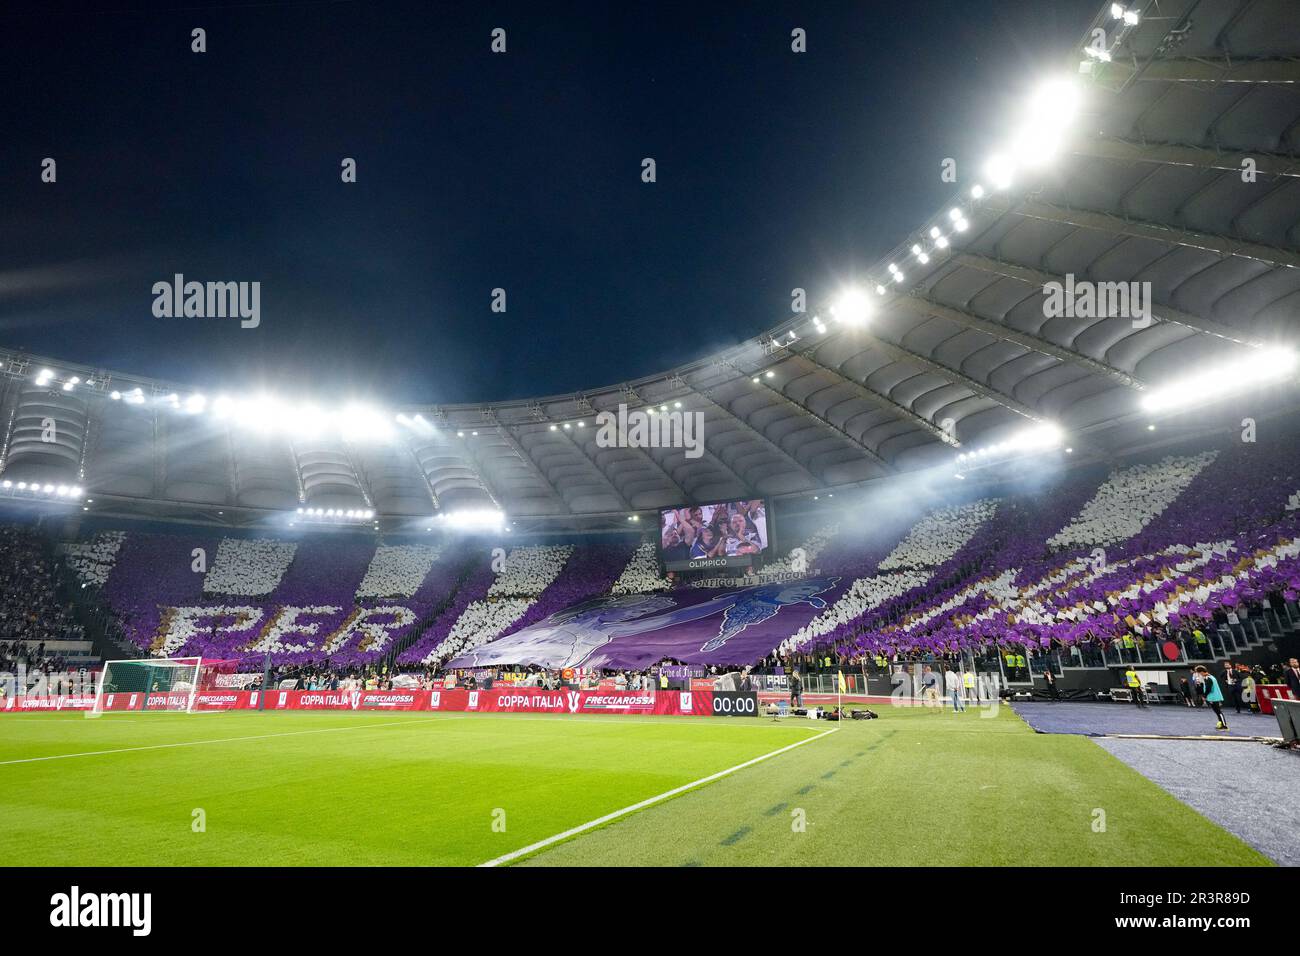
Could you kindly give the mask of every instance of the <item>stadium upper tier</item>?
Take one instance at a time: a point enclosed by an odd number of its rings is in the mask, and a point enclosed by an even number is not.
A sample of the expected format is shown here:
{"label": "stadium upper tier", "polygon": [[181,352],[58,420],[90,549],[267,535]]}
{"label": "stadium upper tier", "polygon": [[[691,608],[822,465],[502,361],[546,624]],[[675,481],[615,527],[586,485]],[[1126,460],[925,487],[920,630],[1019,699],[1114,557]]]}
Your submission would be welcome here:
{"label": "stadium upper tier", "polygon": [[[574,527],[685,502],[813,493],[952,463],[962,451],[1000,443],[1030,424],[1058,425],[1082,457],[1110,454],[1145,442],[1152,415],[1167,415],[1176,430],[1183,405],[1273,377],[1289,381],[1300,290],[1300,42],[1293,0],[1162,0],[1104,7],[1056,76],[1027,79],[1023,106],[1000,115],[950,119],[988,124],[1001,147],[987,156],[960,158],[950,200],[847,290],[810,291],[808,308],[751,340],[662,374],[567,395],[476,405],[346,409],[333,397],[205,396],[181,385],[12,352],[3,353],[3,479],[17,488],[85,489],[100,510],[135,513],[254,524],[270,513],[332,511],[342,520],[392,522],[469,509],[497,509],[515,518],[564,522]],[[700,418],[702,447],[630,447],[625,428],[602,442],[595,416],[618,408]],[[915,163],[941,171],[943,157],[916,156]]]}

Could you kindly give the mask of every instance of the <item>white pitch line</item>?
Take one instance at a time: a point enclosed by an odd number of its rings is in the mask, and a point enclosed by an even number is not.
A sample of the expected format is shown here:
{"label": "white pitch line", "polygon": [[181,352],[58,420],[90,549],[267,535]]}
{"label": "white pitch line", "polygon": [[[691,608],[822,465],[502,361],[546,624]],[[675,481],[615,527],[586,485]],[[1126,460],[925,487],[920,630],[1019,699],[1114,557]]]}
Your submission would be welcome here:
{"label": "white pitch line", "polygon": [[64,754],[0,761],[0,766],[93,756],[194,746],[264,739],[391,726],[427,722],[421,718],[417,717],[406,720],[315,729],[299,731],[173,743]]}
{"label": "white pitch line", "polygon": [[736,772],[836,732],[840,728],[833,728],[692,782],[651,797],[560,833],[478,865],[480,867],[495,867],[536,851],[660,802],[692,789],[712,782]]}

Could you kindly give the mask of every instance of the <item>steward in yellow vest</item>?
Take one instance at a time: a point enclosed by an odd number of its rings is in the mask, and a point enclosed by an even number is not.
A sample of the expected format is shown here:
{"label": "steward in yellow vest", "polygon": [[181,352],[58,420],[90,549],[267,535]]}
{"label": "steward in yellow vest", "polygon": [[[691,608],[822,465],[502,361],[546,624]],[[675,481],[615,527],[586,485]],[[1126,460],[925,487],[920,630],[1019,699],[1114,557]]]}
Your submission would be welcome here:
{"label": "steward in yellow vest", "polygon": [[1125,682],[1131,692],[1135,705],[1140,708],[1146,707],[1140,679],[1134,668],[1130,667],[1125,672],[1124,676]]}

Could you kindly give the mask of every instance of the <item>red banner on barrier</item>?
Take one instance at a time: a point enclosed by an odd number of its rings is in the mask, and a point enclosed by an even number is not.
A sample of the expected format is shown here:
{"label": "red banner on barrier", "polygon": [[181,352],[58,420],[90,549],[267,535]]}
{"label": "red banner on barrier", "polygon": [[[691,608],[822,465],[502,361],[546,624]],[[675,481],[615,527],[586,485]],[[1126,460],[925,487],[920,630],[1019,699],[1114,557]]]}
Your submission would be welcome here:
{"label": "red banner on barrier", "polygon": [[1261,684],[1256,687],[1256,695],[1261,713],[1270,715],[1274,713],[1273,699],[1296,699],[1287,685],[1277,685]]}
{"label": "red banner on barrier", "polygon": [[[175,711],[189,709],[190,695],[186,693],[166,693],[120,692],[104,695],[102,710],[116,712],[148,710],[164,710]],[[24,696],[6,699],[0,706],[0,712],[60,711],[64,710],[85,711],[94,709],[95,698],[93,694],[78,695]],[[257,692],[224,690],[197,693],[194,702],[194,710],[223,710],[255,708]]]}
{"label": "red banner on barrier", "polygon": [[426,691],[430,696],[429,709],[443,711],[553,713],[589,714],[598,713],[678,715],[686,716],[711,714],[711,701],[709,692],[618,692],[606,693],[599,690],[563,690],[549,691],[538,688],[513,688],[482,690],[455,689]]}
{"label": "red banner on barrier", "polygon": [[[505,687],[480,690],[462,688],[423,690],[273,690],[266,693],[264,702],[260,691],[215,690],[199,692],[194,698],[194,709],[205,711],[258,709],[279,710],[410,711],[576,714],[620,714],[712,716],[715,708],[713,691],[654,691],[546,690],[538,688]],[[104,695],[102,710],[114,712],[150,710],[187,710],[190,695],[180,693],[123,692]],[[93,695],[64,695],[60,696],[8,698],[0,708],[0,712],[76,710],[93,710],[95,699]]]}
{"label": "red banner on barrier", "polygon": [[243,709],[256,709],[259,692],[255,691],[231,690],[225,690],[201,691],[195,696],[194,709],[205,711]]}
{"label": "red banner on barrier", "polygon": [[0,712],[16,712],[78,710],[90,710],[94,708],[95,695],[59,695],[55,696],[23,696],[6,698],[0,708]]}
{"label": "red banner on barrier", "polygon": [[[266,694],[265,709],[389,710],[411,711],[428,709],[428,696],[430,692],[426,690],[393,690],[389,691],[349,689],[331,690],[272,690]],[[255,702],[250,706],[257,707]]]}

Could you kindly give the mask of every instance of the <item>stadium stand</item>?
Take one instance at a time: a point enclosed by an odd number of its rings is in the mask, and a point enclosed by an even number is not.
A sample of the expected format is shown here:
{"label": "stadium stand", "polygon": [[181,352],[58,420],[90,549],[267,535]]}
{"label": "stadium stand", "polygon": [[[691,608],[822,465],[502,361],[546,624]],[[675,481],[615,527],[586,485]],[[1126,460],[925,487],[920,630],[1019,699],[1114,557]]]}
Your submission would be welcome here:
{"label": "stadium stand", "polygon": [[[1284,504],[1300,472],[1300,456],[1293,447],[1280,455],[1240,443],[1212,451],[1116,468],[1079,507],[1084,484],[1068,476],[1060,487],[999,502],[993,519],[947,565],[915,582],[885,574],[857,580],[842,600],[790,642],[788,649],[805,651],[830,644],[844,657],[915,651],[939,653],[1006,645],[1062,651],[1068,666],[1131,659],[1157,664],[1224,656],[1238,645],[1220,638],[1218,624],[1268,614],[1293,613],[1300,577],[1293,538],[1299,525]],[[1198,645],[1191,632],[1203,628],[1216,634]],[[1168,638],[1179,646],[1171,657],[1160,644]],[[1109,659],[1099,650],[1117,644]]]}
{"label": "stadium stand", "polygon": [[[1103,668],[1130,661],[1164,665],[1234,656],[1300,619],[1299,511],[1290,506],[1300,484],[1300,446],[1222,442],[1138,454],[1107,468],[1095,462],[1025,486],[978,490],[972,498],[873,512],[871,497],[841,497],[833,523],[820,511],[804,516],[798,544],[765,569],[789,576],[835,573],[827,607],[747,660],[854,663],[933,656],[992,661],[1009,646],[1027,651],[1037,674],[1049,657],[1062,667]],[[674,584],[659,575],[654,543],[630,534],[496,548],[490,538],[389,545],[362,533],[286,538],[101,531],[61,549],[70,573],[120,624],[120,633],[138,653],[238,658],[252,665],[268,655],[281,667],[325,664],[340,671],[375,665],[428,670],[593,598],[704,588],[716,583],[707,578]],[[7,638],[56,649],[55,640],[77,640],[81,659],[89,659],[74,607],[56,602],[53,563],[37,533],[12,527],[4,533],[4,569],[9,580],[3,615]]]}
{"label": "stadium stand", "polygon": [[27,528],[0,525],[0,672],[24,676],[29,683],[43,675],[80,669],[93,663],[92,642],[87,639],[85,626],[77,617],[71,601],[64,597],[55,556],[42,536]]}

